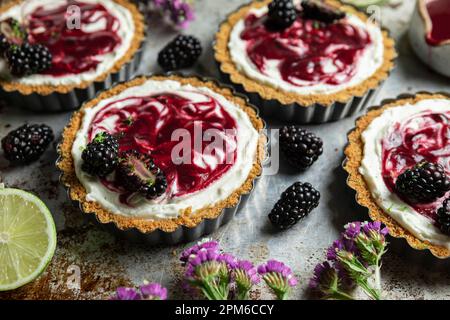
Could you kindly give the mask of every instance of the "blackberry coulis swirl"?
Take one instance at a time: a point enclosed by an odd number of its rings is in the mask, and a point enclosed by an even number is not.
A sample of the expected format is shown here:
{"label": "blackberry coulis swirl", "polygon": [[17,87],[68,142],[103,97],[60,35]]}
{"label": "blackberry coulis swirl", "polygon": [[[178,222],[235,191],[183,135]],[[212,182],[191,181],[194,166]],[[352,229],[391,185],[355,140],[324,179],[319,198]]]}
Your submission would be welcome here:
{"label": "blackberry coulis swirl", "polygon": [[397,194],[404,201],[410,205],[419,213],[435,220],[437,209],[441,207],[446,197],[440,198],[430,203],[418,203],[406,198],[397,192],[395,186],[395,182],[400,174],[406,170],[411,168],[422,161],[426,161],[439,164],[443,167],[447,175],[450,175],[450,112],[444,113],[435,113],[427,112],[416,115],[401,123],[397,122],[389,133],[382,141],[382,172],[384,181],[389,190]]}
{"label": "blackberry coulis swirl", "polygon": [[[165,174],[167,181],[167,188],[166,197],[179,197],[202,190],[221,177],[231,168],[237,157],[237,139],[236,135],[237,124],[234,118],[213,98],[196,93],[200,98],[195,101],[177,94],[166,93],[152,96],[140,97],[130,97],[115,101],[105,106],[93,119],[89,133],[89,141],[97,132],[106,131],[119,137],[119,152],[134,150],[151,156],[154,162]],[[191,152],[189,163],[173,163],[172,152],[176,146],[180,144],[181,140],[173,139],[174,132],[181,129],[188,134]],[[102,182],[108,189],[121,194],[120,201],[127,204],[130,194],[116,181],[110,181],[102,178]],[[212,140],[204,135],[210,129],[214,129],[221,134],[223,145],[211,146]],[[196,146],[197,141],[202,143]],[[203,134],[203,139],[199,134]]]}
{"label": "blackberry coulis swirl", "polygon": [[349,81],[355,74],[358,60],[366,47],[372,43],[372,39],[367,31],[348,23],[344,20],[328,24],[312,19],[304,19],[300,14],[290,27],[280,31],[274,31],[267,27],[267,14],[259,17],[251,13],[244,21],[245,26],[240,38],[246,41],[248,57],[261,73],[266,74],[267,61],[272,60],[279,61],[278,68],[283,80],[295,86],[303,86],[320,83],[336,85]]}
{"label": "blackberry coulis swirl", "polygon": [[[70,74],[78,74],[95,69],[100,62],[101,62],[97,56],[113,53],[116,48],[121,44],[121,39],[118,33],[120,26],[119,20],[115,17],[101,4],[86,3],[81,1],[71,0],[66,3],[68,4],[51,8],[47,8],[43,6],[37,7],[27,18],[30,44],[37,43],[47,46],[53,57],[53,63],[51,68],[42,73],[54,76],[62,76]],[[80,23],[83,28],[67,28],[67,9],[70,4],[80,8],[81,15]],[[101,29],[91,32],[86,31],[86,27],[94,24],[99,25],[104,24]]]}

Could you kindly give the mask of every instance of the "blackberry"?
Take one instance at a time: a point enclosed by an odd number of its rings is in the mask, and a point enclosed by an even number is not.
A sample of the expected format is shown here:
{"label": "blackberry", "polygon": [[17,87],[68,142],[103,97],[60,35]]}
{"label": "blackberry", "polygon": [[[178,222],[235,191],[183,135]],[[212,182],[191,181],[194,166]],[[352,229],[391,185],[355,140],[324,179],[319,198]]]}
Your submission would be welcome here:
{"label": "blackberry", "polygon": [[186,68],[193,66],[200,56],[202,52],[202,47],[200,41],[196,38],[192,36],[186,35],[179,35],[172,41],[159,53],[158,58],[158,62],[161,67],[166,71],[171,71]]}
{"label": "blackberry", "polygon": [[326,23],[332,23],[341,19],[347,15],[343,12],[328,5],[314,0],[303,0],[301,4],[303,9],[303,18],[308,19],[317,20]]}
{"label": "blackberry", "polygon": [[161,169],[157,167],[152,158],[146,154],[142,154],[135,150],[130,150],[120,155],[119,165],[116,171],[116,180],[127,190],[133,192],[138,192],[144,195],[149,200],[155,199],[164,194],[167,188],[167,181],[165,176]]}
{"label": "blackberry", "polygon": [[293,0],[273,0],[269,5],[268,17],[269,17],[268,21],[269,25],[274,27],[278,29],[285,29],[289,27],[296,21],[297,17],[297,11],[293,2]]}
{"label": "blackberry", "polygon": [[14,130],[1,140],[5,158],[15,165],[18,164],[28,164],[37,160],[40,158],[53,140],[54,136],[52,129],[48,126],[44,124],[39,125],[37,124],[29,125],[31,124],[26,124]]}
{"label": "blackberry", "polygon": [[446,195],[444,194],[450,190],[450,180],[446,175],[444,168],[440,165],[424,161],[415,165],[413,168],[405,170],[397,179],[396,184],[396,190],[404,196],[414,201],[421,203],[428,203]]}
{"label": "blackberry", "polygon": [[34,45],[28,44],[30,43],[26,43],[21,46],[13,45],[6,51],[5,55],[9,68],[11,74],[18,77],[39,73],[46,70],[51,67],[52,60],[52,56],[48,48],[40,44]]}
{"label": "blackberry", "polygon": [[295,126],[286,126],[280,129],[280,147],[282,152],[290,164],[298,170],[304,170],[310,167],[323,153],[323,144],[322,139],[318,137],[314,134],[308,131]]}
{"label": "blackberry", "polygon": [[315,190],[311,184],[307,183],[296,182],[282,193],[280,200],[277,202],[269,215],[269,219],[273,225],[282,230],[288,229],[293,226],[306,216],[319,205],[320,195],[319,191]]}
{"label": "blackberry", "polygon": [[443,206],[437,210],[437,222],[438,226],[443,233],[450,236],[450,197],[443,202]]}
{"label": "blackberry", "polygon": [[116,169],[118,162],[118,153],[119,145],[117,139],[113,136],[106,132],[102,132],[97,134],[93,140],[86,146],[82,153],[82,158],[83,162],[82,166],[82,170],[93,176],[104,177],[111,173]]}

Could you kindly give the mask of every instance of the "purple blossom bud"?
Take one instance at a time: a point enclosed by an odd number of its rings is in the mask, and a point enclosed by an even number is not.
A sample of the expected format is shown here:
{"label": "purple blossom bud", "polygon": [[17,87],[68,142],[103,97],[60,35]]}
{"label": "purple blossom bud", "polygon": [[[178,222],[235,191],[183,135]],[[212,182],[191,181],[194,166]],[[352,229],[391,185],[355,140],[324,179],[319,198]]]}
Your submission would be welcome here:
{"label": "purple blossom bud", "polygon": [[361,230],[361,223],[359,222],[354,222],[347,224],[345,227],[344,237],[348,239],[353,239],[357,237],[360,234]]}
{"label": "purple blossom bud", "polygon": [[233,269],[237,266],[237,262],[236,258],[232,255],[227,253],[225,253],[218,256],[217,259],[218,262],[222,262],[226,264],[226,265],[229,269]]}
{"label": "purple blossom bud", "polygon": [[365,234],[370,237],[372,233],[373,232],[374,232],[378,233],[384,237],[388,234],[389,230],[385,226],[383,229],[382,226],[381,222],[377,221],[373,222],[367,222],[363,224],[362,228]]}
{"label": "purple blossom bud", "polygon": [[331,261],[336,261],[337,259],[337,253],[340,251],[345,249],[345,246],[341,238],[337,240],[335,240],[332,245],[327,251],[327,259]]}
{"label": "purple blossom bud", "polygon": [[134,288],[122,287],[118,287],[120,288],[117,288],[115,296],[112,297],[111,300],[141,300],[142,297],[141,296]]}
{"label": "purple blossom bud", "polygon": [[258,271],[254,265],[250,261],[246,260],[240,260],[237,264],[235,269],[237,270],[241,270],[244,274],[246,274],[249,280],[252,284],[257,284],[262,280],[259,276]]}
{"label": "purple blossom bud", "polygon": [[143,298],[143,300],[166,300],[167,298],[167,289],[161,286],[160,284],[156,283],[151,283],[149,284],[144,284],[144,285],[140,287],[141,294]]}
{"label": "purple blossom bud", "polygon": [[320,293],[325,294],[333,285],[336,281],[338,275],[336,270],[331,266],[329,262],[325,262],[317,265],[314,270],[314,275],[309,284],[310,289],[314,290]]}
{"label": "purple blossom bud", "polygon": [[208,261],[217,261],[218,257],[220,256],[218,252],[213,251],[209,251],[201,250],[195,254],[190,256],[188,262],[190,264],[195,267],[200,265]]}
{"label": "purple blossom bud", "polygon": [[217,241],[208,240],[204,242],[199,242],[199,243],[183,251],[180,257],[180,261],[183,263],[187,263],[189,259],[191,256],[195,256],[198,252],[203,251],[210,251],[214,252],[218,254],[220,249],[219,244]]}
{"label": "purple blossom bud", "polygon": [[283,263],[279,261],[275,260],[270,260],[265,264],[258,266],[258,273],[263,276],[263,278],[266,283],[274,292],[277,295],[278,299],[282,300],[286,298],[290,288],[296,286],[298,282],[296,278],[293,274],[291,269]]}

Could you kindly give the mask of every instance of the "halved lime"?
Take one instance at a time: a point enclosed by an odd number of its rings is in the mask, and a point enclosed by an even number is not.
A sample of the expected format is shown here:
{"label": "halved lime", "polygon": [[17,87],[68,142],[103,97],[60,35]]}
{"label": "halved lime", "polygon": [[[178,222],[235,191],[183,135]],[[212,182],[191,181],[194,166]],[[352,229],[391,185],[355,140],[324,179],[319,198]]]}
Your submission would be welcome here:
{"label": "halved lime", "polygon": [[38,198],[32,194],[18,189],[4,188],[0,184],[0,291],[13,290],[30,282],[39,276],[45,269],[51,260],[54,254],[56,246],[56,228],[51,213],[44,203]]}

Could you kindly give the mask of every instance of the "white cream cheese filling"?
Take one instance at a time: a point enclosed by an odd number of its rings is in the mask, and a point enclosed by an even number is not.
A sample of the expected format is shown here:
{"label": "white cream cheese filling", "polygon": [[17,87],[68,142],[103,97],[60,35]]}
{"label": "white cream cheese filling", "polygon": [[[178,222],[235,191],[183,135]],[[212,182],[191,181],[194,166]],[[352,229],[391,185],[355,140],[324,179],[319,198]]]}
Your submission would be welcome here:
{"label": "white cream cheese filling", "polygon": [[[77,85],[83,82],[91,82],[112,68],[126,53],[131,45],[135,30],[134,20],[131,13],[128,9],[113,1],[109,0],[80,0],[81,2],[90,3],[101,4],[108,10],[110,14],[117,18],[120,23],[120,27],[118,31],[118,35],[122,40],[121,44],[111,53],[96,56],[96,60],[100,61],[96,68],[92,70],[78,74],[70,74],[62,76],[57,76],[36,74],[19,78],[13,80],[25,85],[50,85],[54,86],[65,85]],[[50,8],[61,5],[65,1],[45,0],[34,0],[24,2],[19,5],[14,6],[0,15],[0,21],[9,18],[14,18],[23,23],[23,6],[26,2],[26,12],[31,12],[40,6],[44,6],[44,8]],[[99,19],[94,23],[82,27],[88,32],[93,32],[104,28],[104,21]],[[5,63],[0,63],[0,74],[6,75],[10,74]]]}
{"label": "white cream cheese filling", "polygon": [[362,137],[364,144],[364,157],[360,168],[360,172],[364,177],[373,197],[378,205],[401,225],[419,239],[443,247],[450,248],[450,237],[444,234],[434,225],[432,220],[420,214],[409,205],[403,201],[395,194],[389,191],[382,177],[382,141],[395,123],[404,121],[413,116],[427,111],[436,112],[450,112],[450,101],[443,99],[420,100],[417,104],[390,108],[384,111],[380,116],[373,120],[367,129],[363,132]]}
{"label": "white cream cheese filling", "polygon": [[[247,42],[241,38],[241,34],[245,28],[245,18],[240,20],[233,28],[228,46],[232,60],[240,72],[257,81],[285,91],[303,95],[314,94],[328,94],[335,93],[359,84],[374,74],[378,68],[382,65],[384,52],[383,37],[380,28],[371,22],[365,22],[356,16],[347,14],[346,22],[367,31],[370,35],[372,42],[363,52],[359,58],[355,75],[348,81],[342,84],[334,85],[323,83],[309,83],[305,81],[303,86],[297,86],[285,81],[282,77],[278,67],[280,62],[276,60],[272,60],[266,61],[265,68],[265,73],[261,73],[248,56],[247,51]],[[268,8],[264,7],[259,9],[251,9],[248,14],[254,14],[260,17],[268,12]]]}
{"label": "white cream cheese filling", "polygon": [[[178,217],[182,211],[191,207],[193,211],[212,206],[218,202],[227,198],[247,180],[256,158],[259,134],[252,124],[249,117],[244,111],[222,96],[205,87],[194,87],[190,85],[183,85],[178,82],[169,80],[163,81],[148,80],[142,85],[127,89],[116,96],[103,100],[96,106],[85,111],[81,127],[78,132],[72,148],[72,154],[74,161],[76,174],[79,180],[86,190],[87,194],[87,201],[96,202],[106,209],[116,214],[132,217],[138,217],[151,220],[173,218]],[[197,192],[179,197],[169,199],[165,199],[161,202],[149,201],[139,196],[139,200],[131,207],[120,202],[118,194],[109,190],[96,178],[91,177],[81,170],[82,161],[81,156],[83,148],[88,144],[87,138],[91,123],[97,113],[110,103],[129,97],[157,95],[162,93],[174,93],[195,101],[204,101],[205,96],[214,98],[230,115],[237,122],[237,155],[236,160],[229,170],[216,181],[212,183],[206,188]],[[121,108],[127,104],[119,102],[114,106]]]}

